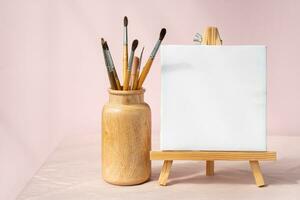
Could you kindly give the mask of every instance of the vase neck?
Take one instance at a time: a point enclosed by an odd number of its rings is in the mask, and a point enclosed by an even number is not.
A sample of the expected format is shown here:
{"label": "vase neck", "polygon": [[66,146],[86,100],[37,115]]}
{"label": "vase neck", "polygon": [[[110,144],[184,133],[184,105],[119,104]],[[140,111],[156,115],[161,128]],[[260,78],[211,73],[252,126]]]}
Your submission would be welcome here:
{"label": "vase neck", "polygon": [[144,90],[125,91],[123,91],[109,90],[109,102],[112,103],[128,105],[131,104],[139,104],[144,103]]}

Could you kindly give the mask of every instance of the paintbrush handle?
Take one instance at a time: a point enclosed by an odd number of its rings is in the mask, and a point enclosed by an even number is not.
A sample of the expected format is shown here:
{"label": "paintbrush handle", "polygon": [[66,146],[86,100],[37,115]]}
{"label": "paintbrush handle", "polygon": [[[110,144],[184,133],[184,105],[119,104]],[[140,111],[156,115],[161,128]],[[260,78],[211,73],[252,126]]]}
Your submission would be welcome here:
{"label": "paintbrush handle", "polygon": [[131,71],[129,68],[127,71],[126,69],[125,75],[123,87],[123,90],[129,90],[129,84]]}
{"label": "paintbrush handle", "polygon": [[134,82],[136,82],[136,77],[137,69],[139,65],[139,59],[138,57],[134,57],[133,62],[132,69],[130,77],[130,82],[129,84],[132,91],[134,88]]}
{"label": "paintbrush handle", "polygon": [[125,44],[123,46],[123,80],[125,83],[125,77],[127,72],[128,64],[128,46],[129,45]]}
{"label": "paintbrush handle", "polygon": [[116,85],[117,90],[122,90],[120,82],[115,68],[113,68],[113,72],[112,70],[113,75]]}
{"label": "paintbrush handle", "polygon": [[111,89],[116,90],[117,90],[117,88],[113,73],[112,71],[106,71],[108,72],[109,82],[110,80]]}
{"label": "paintbrush handle", "polygon": [[133,84],[132,90],[137,90],[138,82],[139,75],[140,71],[139,67],[136,72]]}
{"label": "paintbrush handle", "polygon": [[137,89],[141,89],[144,81],[145,81],[145,80],[153,62],[153,59],[150,57],[144,67],[140,76],[139,81],[138,79],[138,84]]}

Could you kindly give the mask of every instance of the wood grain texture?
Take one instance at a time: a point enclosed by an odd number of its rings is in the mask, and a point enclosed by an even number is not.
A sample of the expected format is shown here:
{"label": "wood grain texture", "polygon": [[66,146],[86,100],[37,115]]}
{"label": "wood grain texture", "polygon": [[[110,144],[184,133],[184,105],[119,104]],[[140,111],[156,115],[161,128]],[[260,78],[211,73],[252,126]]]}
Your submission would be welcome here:
{"label": "wood grain texture", "polygon": [[110,183],[118,185],[132,185],[141,183],[146,181],[150,178],[151,170],[151,162],[149,157],[149,153],[151,148],[151,111],[149,106],[144,101],[144,90],[126,91],[109,90],[109,102],[104,106],[102,114],[102,175],[104,180]]}
{"label": "wood grain texture", "polygon": [[276,152],[266,151],[213,151],[151,151],[150,154],[150,159],[153,160],[211,160],[209,161],[218,160],[276,160]]}
{"label": "wood grain texture", "polygon": [[163,186],[166,186],[167,184],[168,179],[170,172],[173,161],[171,160],[165,160],[163,164],[159,178],[159,184]]}
{"label": "wood grain texture", "polygon": [[213,176],[214,174],[214,161],[208,160],[206,162],[206,176]]}
{"label": "wood grain texture", "polygon": [[249,161],[250,166],[252,170],[255,181],[257,186],[260,187],[261,187],[265,185],[264,180],[259,164],[259,162],[255,160],[256,161]]}

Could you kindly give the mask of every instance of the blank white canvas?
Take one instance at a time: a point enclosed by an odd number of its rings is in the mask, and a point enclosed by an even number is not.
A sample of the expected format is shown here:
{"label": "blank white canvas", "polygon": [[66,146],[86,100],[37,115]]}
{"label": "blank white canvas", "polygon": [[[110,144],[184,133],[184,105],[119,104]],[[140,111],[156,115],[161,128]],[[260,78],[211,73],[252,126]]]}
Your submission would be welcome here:
{"label": "blank white canvas", "polygon": [[244,151],[266,151],[266,46],[215,46],[195,45],[191,46],[185,45],[163,45],[161,49],[162,80],[161,97],[161,150],[209,150]]}

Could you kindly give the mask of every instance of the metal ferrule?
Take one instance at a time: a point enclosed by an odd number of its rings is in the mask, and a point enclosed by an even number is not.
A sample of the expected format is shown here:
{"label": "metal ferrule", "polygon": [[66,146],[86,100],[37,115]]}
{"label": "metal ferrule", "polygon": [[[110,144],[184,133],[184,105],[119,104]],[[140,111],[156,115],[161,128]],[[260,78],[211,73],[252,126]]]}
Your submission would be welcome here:
{"label": "metal ferrule", "polygon": [[108,50],[104,51],[106,52],[107,62],[108,66],[107,64],[108,70],[110,72],[114,71],[113,70],[114,65],[113,62],[110,52]]}
{"label": "metal ferrule", "polygon": [[128,45],[128,32],[127,27],[124,27],[124,31],[123,34],[124,32],[123,37],[123,43],[124,45]]}
{"label": "metal ferrule", "polygon": [[131,70],[133,62],[134,52],[131,52],[128,64],[128,70]]}
{"label": "metal ferrule", "polygon": [[154,59],[155,56],[160,46],[161,42],[161,40],[158,40],[154,48],[151,53],[150,58]]}

